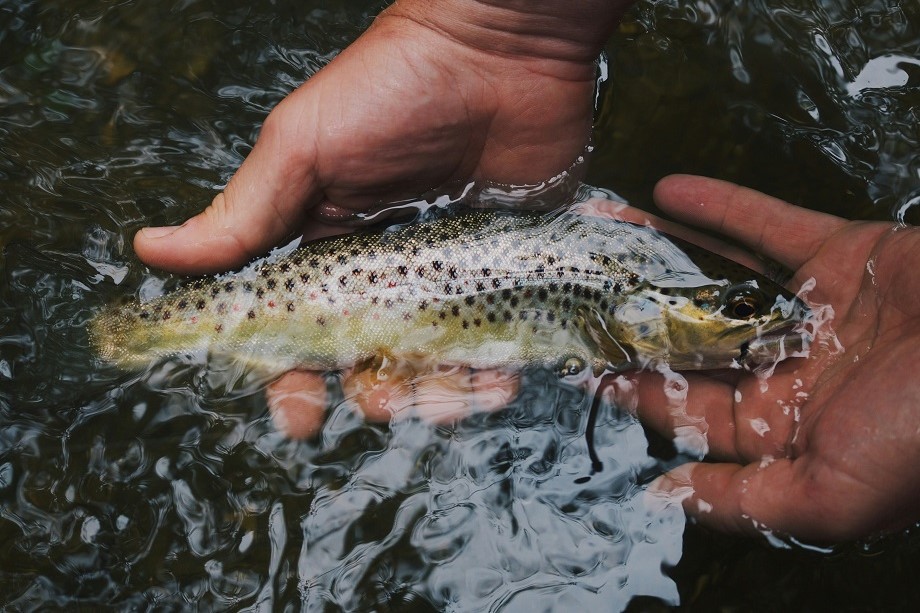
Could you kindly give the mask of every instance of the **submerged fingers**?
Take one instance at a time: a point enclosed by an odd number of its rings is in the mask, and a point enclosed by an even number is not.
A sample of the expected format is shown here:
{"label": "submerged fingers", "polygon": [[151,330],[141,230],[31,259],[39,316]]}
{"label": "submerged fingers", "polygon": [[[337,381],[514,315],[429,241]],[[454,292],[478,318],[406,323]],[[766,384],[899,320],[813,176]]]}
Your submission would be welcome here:
{"label": "submerged fingers", "polygon": [[[352,403],[369,421],[384,421],[414,417],[437,423],[443,423],[479,412],[496,411],[512,401],[519,389],[519,376],[517,372],[498,370],[476,370],[460,367],[417,372],[408,364],[396,364],[384,372],[378,367],[346,372],[342,377],[342,387],[346,402]],[[279,430],[293,438],[310,438],[320,431],[329,407],[325,375],[315,371],[290,371],[269,386],[267,396],[270,412]]]}

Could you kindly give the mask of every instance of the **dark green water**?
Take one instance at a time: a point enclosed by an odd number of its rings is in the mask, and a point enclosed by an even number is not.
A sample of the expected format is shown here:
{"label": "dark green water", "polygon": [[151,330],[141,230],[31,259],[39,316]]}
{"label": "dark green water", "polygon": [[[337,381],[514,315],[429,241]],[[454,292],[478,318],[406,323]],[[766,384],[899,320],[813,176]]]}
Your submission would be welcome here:
{"label": "dark green water", "polygon": [[[170,361],[139,377],[94,365],[82,327],[95,308],[125,290],[151,295],[176,281],[141,265],[130,250],[130,237],[142,225],[179,222],[208,203],[246,155],[268,110],[358,35],[381,5],[373,2],[277,2],[261,9],[242,2],[0,2],[0,451],[0,602],[11,610],[138,609],[485,610],[574,610],[663,609],[670,603],[698,610],[913,610],[920,597],[915,579],[920,557],[915,533],[867,546],[847,546],[830,555],[717,536],[686,525],[680,512],[650,514],[642,507],[642,486],[671,461],[671,451],[632,420],[606,408],[596,440],[606,470],[584,485],[574,483],[590,466],[583,435],[588,398],[544,373],[530,373],[520,398],[504,411],[437,428],[416,422],[365,424],[344,403],[333,409],[318,441],[290,442],[272,430],[260,391],[227,384],[225,374]],[[739,181],[812,208],[857,218],[917,220],[920,86],[920,6],[910,1],[641,1],[609,46],[611,78],[604,91],[589,181],[644,204],[656,179],[670,172],[696,172]]]}

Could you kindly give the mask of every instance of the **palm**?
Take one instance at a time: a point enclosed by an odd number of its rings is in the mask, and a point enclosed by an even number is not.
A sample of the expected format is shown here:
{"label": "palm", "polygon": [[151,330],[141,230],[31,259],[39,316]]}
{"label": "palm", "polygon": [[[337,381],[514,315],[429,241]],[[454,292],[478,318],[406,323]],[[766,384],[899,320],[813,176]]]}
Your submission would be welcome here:
{"label": "palm", "polygon": [[[807,537],[834,540],[902,526],[917,517],[916,491],[920,484],[916,406],[920,385],[912,374],[920,333],[920,281],[914,270],[920,263],[920,230],[893,231],[891,225],[850,222],[797,209],[764,196],[716,182],[681,178],[664,190],[664,205],[683,217],[690,214],[688,191],[693,190],[696,202],[714,201],[703,214],[702,224],[719,228],[798,269],[791,284],[796,287],[814,278],[810,302],[832,306],[834,314],[829,326],[820,329],[808,359],[782,362],[770,378],[744,377],[733,385],[699,376],[689,376],[688,412],[705,417],[711,457],[726,463],[691,464],[672,476],[670,485],[690,479],[696,500],[718,501],[707,522],[736,529],[751,529],[751,518],[764,527]],[[674,418],[648,407],[646,417],[666,431]],[[655,404],[650,394],[645,407]]]}

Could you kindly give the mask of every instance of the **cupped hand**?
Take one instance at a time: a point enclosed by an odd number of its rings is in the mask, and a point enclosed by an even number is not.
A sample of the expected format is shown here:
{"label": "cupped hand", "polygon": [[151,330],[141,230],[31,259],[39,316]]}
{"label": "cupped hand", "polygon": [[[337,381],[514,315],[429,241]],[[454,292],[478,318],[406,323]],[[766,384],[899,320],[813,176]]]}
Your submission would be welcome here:
{"label": "cupped hand", "polygon": [[[502,50],[476,44],[480,41],[461,18],[446,19],[446,9],[432,17],[412,1],[392,5],[360,38],[282,102],[267,117],[255,147],[229,183],[206,210],[180,226],[144,229],[135,237],[135,249],[141,259],[152,266],[186,274],[216,272],[235,267],[300,233],[309,238],[346,231],[348,217],[375,206],[418,197],[432,190],[461,187],[473,180],[512,184],[529,184],[544,181],[567,170],[582,153],[590,137],[596,69],[594,61],[604,37],[581,52],[547,39],[545,53],[538,53],[540,38],[535,38],[530,48]],[[499,22],[486,32],[492,40],[501,39]],[[454,0],[443,7],[464,4]]]}
{"label": "cupped hand", "polygon": [[639,417],[666,435],[675,435],[678,426],[693,420],[705,435],[711,461],[687,463],[660,478],[653,489],[667,496],[680,498],[687,513],[703,524],[727,531],[765,531],[823,542],[862,537],[907,526],[920,518],[920,378],[915,374],[920,347],[920,229],[900,227],[890,223],[856,222],[802,209],[736,185],[699,177],[675,176],[661,181],[654,194],[660,207],[681,221],[717,231],[795,270],[791,287],[814,286],[807,293],[810,303],[828,305],[834,310],[830,326],[820,327],[808,358],[783,361],[766,380],[749,373],[731,382],[702,373],[682,373],[686,380],[686,405],[676,412],[663,393],[661,376],[649,373],[637,374]]}

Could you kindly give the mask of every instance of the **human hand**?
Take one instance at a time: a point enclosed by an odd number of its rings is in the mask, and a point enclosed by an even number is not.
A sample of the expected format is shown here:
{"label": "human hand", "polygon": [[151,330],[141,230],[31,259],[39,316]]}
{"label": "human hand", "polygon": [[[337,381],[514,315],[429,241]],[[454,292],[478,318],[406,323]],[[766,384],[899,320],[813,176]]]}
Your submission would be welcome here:
{"label": "human hand", "polygon": [[809,300],[833,307],[833,336],[820,332],[808,358],[781,362],[765,381],[748,372],[731,382],[703,373],[682,373],[686,380],[686,412],[669,409],[660,374],[635,374],[639,417],[657,430],[672,437],[677,427],[695,419],[707,440],[710,462],[693,462],[680,466],[659,479],[651,490],[680,499],[686,512],[701,523],[724,531],[749,532],[765,530],[816,541],[840,541],[904,527],[920,518],[920,379],[915,374],[920,336],[920,230],[887,223],[853,222],[800,208],[735,185],[699,177],[674,176],[660,182],[655,195],[659,206],[679,220],[723,233],[795,270],[791,285],[795,289],[814,279]]}
{"label": "human hand", "polygon": [[576,7],[563,0],[502,1],[455,0],[433,3],[422,0],[404,0],[385,10],[364,35],[282,102],[267,117],[255,147],[225,189],[205,211],[178,227],[146,228],[135,237],[135,249],[141,259],[152,266],[186,274],[216,272],[235,267],[300,233],[310,239],[347,230],[341,221],[377,205],[415,198],[432,190],[462,186],[472,180],[514,184],[542,182],[568,169],[584,150],[590,136],[597,55],[621,13],[633,0],[589,0]]}

